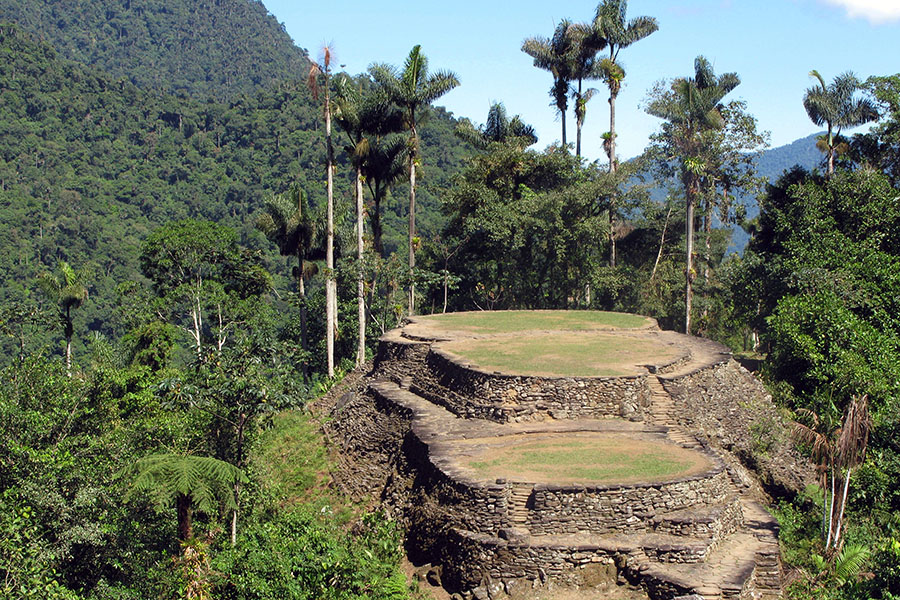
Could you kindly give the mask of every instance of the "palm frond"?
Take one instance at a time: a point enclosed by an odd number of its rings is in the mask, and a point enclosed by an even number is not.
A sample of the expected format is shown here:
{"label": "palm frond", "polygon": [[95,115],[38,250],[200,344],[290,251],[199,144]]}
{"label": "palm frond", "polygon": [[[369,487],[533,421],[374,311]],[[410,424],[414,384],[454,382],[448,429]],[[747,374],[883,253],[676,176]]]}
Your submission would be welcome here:
{"label": "palm frond", "polygon": [[842,583],[850,583],[855,580],[870,555],[868,547],[856,544],[851,544],[845,546],[835,559],[833,567],[833,576]]}

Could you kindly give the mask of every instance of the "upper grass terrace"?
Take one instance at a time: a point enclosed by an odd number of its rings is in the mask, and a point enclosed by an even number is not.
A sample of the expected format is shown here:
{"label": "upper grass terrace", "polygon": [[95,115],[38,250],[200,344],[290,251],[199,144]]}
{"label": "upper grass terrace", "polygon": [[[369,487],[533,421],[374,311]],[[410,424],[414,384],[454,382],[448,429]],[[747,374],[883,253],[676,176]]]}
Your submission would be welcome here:
{"label": "upper grass terrace", "polygon": [[532,331],[584,331],[618,329],[639,329],[652,327],[656,324],[653,319],[637,315],[623,313],[594,311],[537,311],[511,310],[509,311],[484,311],[452,313],[415,317],[413,321],[415,333],[426,337],[428,333],[454,335],[486,335]]}

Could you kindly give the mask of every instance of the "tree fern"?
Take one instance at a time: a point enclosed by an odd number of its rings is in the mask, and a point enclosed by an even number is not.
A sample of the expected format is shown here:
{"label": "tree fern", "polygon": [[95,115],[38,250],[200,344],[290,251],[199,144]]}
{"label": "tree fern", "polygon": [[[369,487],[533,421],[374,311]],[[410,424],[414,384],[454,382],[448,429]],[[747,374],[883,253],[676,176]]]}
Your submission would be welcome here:
{"label": "tree fern", "polygon": [[191,536],[191,513],[194,508],[208,514],[213,514],[222,504],[227,509],[238,508],[234,490],[235,483],[247,482],[247,478],[241,470],[226,462],[209,457],[171,454],[156,454],[142,458],[124,473],[133,478],[126,500],[138,492],[148,492],[160,507],[171,506],[174,501],[178,512],[179,539],[185,540]]}

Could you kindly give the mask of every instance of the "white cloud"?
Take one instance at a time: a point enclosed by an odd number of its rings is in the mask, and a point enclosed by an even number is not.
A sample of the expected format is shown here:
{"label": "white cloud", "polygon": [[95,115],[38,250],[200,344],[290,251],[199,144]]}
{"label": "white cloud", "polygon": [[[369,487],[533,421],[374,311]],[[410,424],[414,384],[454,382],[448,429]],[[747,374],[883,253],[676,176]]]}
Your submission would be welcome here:
{"label": "white cloud", "polygon": [[824,0],[826,3],[837,6],[841,6],[845,8],[849,17],[853,18],[862,17],[874,24],[880,24],[900,20],[900,0]]}

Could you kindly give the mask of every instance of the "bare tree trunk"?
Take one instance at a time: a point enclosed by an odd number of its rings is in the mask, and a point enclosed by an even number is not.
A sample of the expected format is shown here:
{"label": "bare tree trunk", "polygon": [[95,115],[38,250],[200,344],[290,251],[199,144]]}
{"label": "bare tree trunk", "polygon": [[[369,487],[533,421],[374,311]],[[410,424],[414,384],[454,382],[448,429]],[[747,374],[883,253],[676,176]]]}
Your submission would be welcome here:
{"label": "bare tree trunk", "polygon": [[831,502],[829,512],[829,519],[828,532],[826,542],[826,550],[831,544],[833,529],[834,518],[835,490],[835,485],[834,468],[832,465],[831,470]]}
{"label": "bare tree trunk", "polygon": [[[615,150],[616,150],[615,141],[616,135],[615,131],[616,119],[615,105],[616,95],[611,91],[609,100],[610,108],[609,164],[610,173],[615,173],[617,169],[617,164]],[[609,239],[610,251],[609,266],[615,269],[617,260],[616,253],[615,224],[616,191],[615,189],[610,199],[609,219],[610,223],[610,232]]]}
{"label": "bare tree trunk", "polygon": [[445,268],[444,278],[443,293],[443,306],[442,313],[446,313],[448,300],[449,275],[449,271]]}
{"label": "bare tree trunk", "polygon": [[664,222],[664,226],[662,230],[658,253],[651,274],[650,282],[652,283],[654,279],[660,262],[664,247],[667,228],[672,209],[670,206],[667,212],[666,218]]}
{"label": "bare tree trunk", "polygon": [[562,144],[564,147],[567,145],[566,124],[566,111],[560,111],[561,124],[562,132]]}
{"label": "bare tree trunk", "polygon": [[838,518],[834,538],[833,548],[838,549],[840,546],[840,541],[842,530],[842,521],[848,492],[851,469],[849,467],[846,473]]}
{"label": "bare tree trunk", "polygon": [[363,232],[364,222],[363,191],[361,166],[357,165],[356,187],[357,203],[356,207],[357,217],[357,238],[358,272],[357,290],[358,300],[358,344],[356,366],[360,367],[365,361],[366,325],[365,293],[363,260],[364,248]]}
{"label": "bare tree trunk", "polygon": [[578,79],[578,91],[576,101],[576,157],[581,158],[581,152],[582,130],[583,121],[580,116],[585,108],[584,104],[579,106],[582,100],[582,80]]}
{"label": "bare tree trunk", "polygon": [[71,348],[72,344],[71,341],[73,329],[70,314],[70,307],[66,305],[65,322],[66,356],[66,373],[68,377],[71,377],[71,359],[72,353]]}
{"label": "bare tree trunk", "polygon": [[176,498],[176,507],[178,527],[178,537],[180,541],[184,542],[192,537],[192,504],[190,496],[183,494],[178,494]]}
{"label": "bare tree trunk", "polygon": [[610,127],[609,150],[609,158],[610,162],[609,167],[611,173],[615,173],[617,169],[616,148],[616,135],[615,131],[616,123],[616,110],[615,105],[617,94],[611,93],[609,100],[610,108]]}

